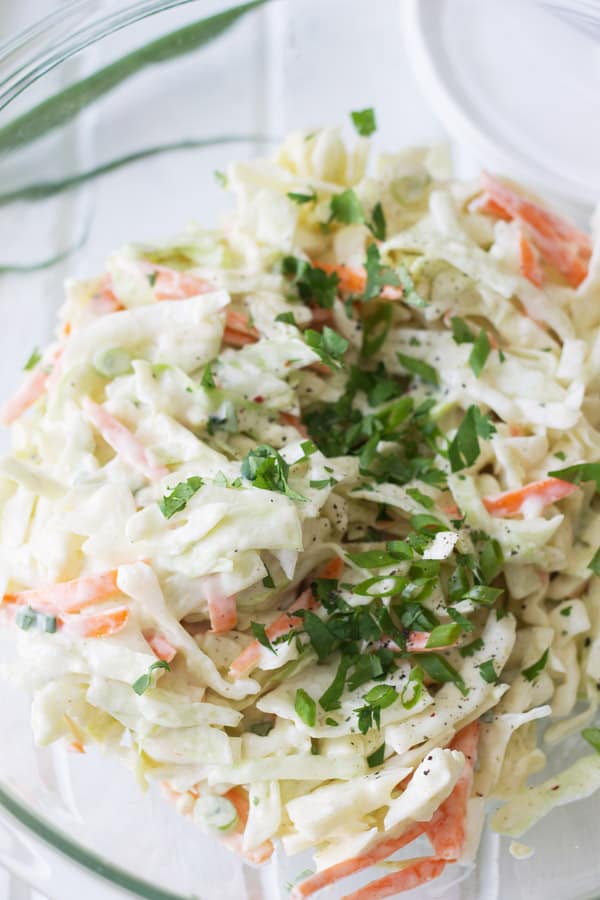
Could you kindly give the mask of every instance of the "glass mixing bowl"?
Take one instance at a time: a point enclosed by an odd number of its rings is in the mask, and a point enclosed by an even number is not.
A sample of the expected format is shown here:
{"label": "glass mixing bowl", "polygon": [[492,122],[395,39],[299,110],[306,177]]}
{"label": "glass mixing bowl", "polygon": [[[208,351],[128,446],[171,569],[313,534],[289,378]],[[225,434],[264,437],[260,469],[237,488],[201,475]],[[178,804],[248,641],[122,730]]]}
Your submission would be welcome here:
{"label": "glass mixing bowl", "polygon": [[[31,349],[49,340],[65,277],[99,272],[109,251],[130,239],[151,240],[173,233],[190,220],[214,223],[226,200],[213,173],[233,159],[267,152],[276,138],[295,127],[347,121],[349,110],[375,105],[380,125],[375,141],[379,147],[436,141],[447,137],[425,99],[407,61],[404,11],[409,0],[303,0],[248,4],[233,11],[217,0],[71,0],[57,12],[0,49],[0,293],[3,315],[3,351],[0,357],[2,395],[14,389]],[[53,900],[111,900],[131,894],[151,900],[285,900],[291,883],[311,864],[307,856],[287,859],[281,852],[265,870],[251,869],[180,817],[156,791],[142,792],[129,773],[99,754],[70,755],[61,748],[35,750],[30,736],[28,698],[1,680],[2,739],[0,743],[0,864]],[[508,853],[508,841],[486,833],[475,868],[453,872],[417,893],[419,897],[458,900],[582,900],[598,895],[600,869],[594,797],[560,810],[540,823],[526,839],[536,850],[531,858],[517,862]],[[464,171],[475,172],[468,146],[454,145]],[[551,757],[552,765],[563,765],[577,749],[567,743]],[[322,893],[331,900],[367,879]],[[9,660],[10,646],[0,646],[0,661]],[[22,896],[15,887],[9,900]],[[10,535],[2,549],[10,553]]]}

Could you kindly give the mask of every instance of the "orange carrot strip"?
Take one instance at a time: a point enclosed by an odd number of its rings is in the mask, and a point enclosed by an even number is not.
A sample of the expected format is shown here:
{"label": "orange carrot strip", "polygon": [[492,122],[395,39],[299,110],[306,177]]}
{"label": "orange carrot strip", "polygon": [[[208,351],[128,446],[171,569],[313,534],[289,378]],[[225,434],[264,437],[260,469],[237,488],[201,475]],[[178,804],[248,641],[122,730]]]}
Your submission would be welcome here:
{"label": "orange carrot strip", "polygon": [[525,503],[530,500],[537,500],[543,508],[568,496],[576,490],[578,486],[569,482],[556,478],[547,478],[530,484],[518,489],[504,492],[496,496],[483,498],[483,504],[491,515],[502,518],[522,514]]}
{"label": "orange carrot strip", "polygon": [[264,842],[254,849],[243,851],[243,833],[247,825],[249,809],[249,801],[247,791],[236,785],[223,795],[227,799],[235,806],[238,817],[238,822],[234,833],[224,836],[221,840],[223,844],[251,863],[258,865],[268,860],[274,851],[274,844],[269,840]]}
{"label": "orange carrot strip", "polygon": [[586,276],[592,247],[589,237],[563,218],[551,213],[532,201],[528,200],[517,192],[486,172],[482,172],[481,178],[484,189],[495,203],[504,208],[511,217],[526,223],[530,239],[546,260],[553,265],[566,279],[572,287],[577,287]]}
{"label": "orange carrot strip", "polygon": [[115,312],[123,309],[123,307],[113,290],[113,284],[110,274],[105,273],[101,278],[98,290],[92,297],[91,302],[93,310],[96,315],[100,315]]}
{"label": "orange carrot strip", "polygon": [[424,831],[424,823],[413,823],[402,834],[396,837],[385,837],[371,848],[363,853],[349,859],[342,861],[314,874],[299,884],[295,886],[291,894],[291,900],[303,900],[320,890],[375,864],[387,858],[420,836]]}
{"label": "orange carrot strip", "polygon": [[474,200],[469,205],[469,210],[478,213],[490,215],[506,221],[510,221],[512,217],[506,210],[492,199],[489,195],[484,193]]}
{"label": "orange carrot strip", "polygon": [[146,640],[157,658],[170,663],[175,657],[177,652],[177,648],[173,646],[167,638],[160,634],[151,634],[146,636],[145,635]]}
{"label": "orange carrot strip", "polygon": [[186,299],[208,292],[214,289],[210,282],[192,275],[171,268],[166,266],[147,262],[143,262],[140,267],[149,275],[154,275],[154,295],[157,301],[162,301]]}
{"label": "orange carrot strip", "polygon": [[[339,281],[339,290],[342,295],[363,294],[366,287],[366,270],[362,267],[352,267],[345,265],[330,264],[319,262],[313,262],[313,266],[322,270],[329,274],[337,273]],[[385,299],[392,300],[396,300],[402,297],[402,288],[389,285],[383,288],[380,296]]]}
{"label": "orange carrot strip", "polygon": [[520,270],[524,277],[537,287],[541,287],[543,282],[543,273],[534,249],[532,245],[522,233],[520,233],[519,240],[520,264]]}
{"label": "orange carrot strip", "polygon": [[366,286],[366,273],[363,267],[356,268],[345,265],[328,264],[323,262],[313,261],[313,266],[322,270],[328,274],[337,274],[339,281],[339,289],[342,294],[363,294]]}
{"label": "orange carrot strip", "polygon": [[[288,614],[299,609],[312,608],[316,606],[311,590],[307,588],[291,605],[288,611],[277,617],[264,631],[270,642],[302,624],[302,618]],[[259,661],[261,653],[261,645],[255,640],[230,664],[229,673],[232,677],[240,677],[253,669]]]}
{"label": "orange carrot strip", "polygon": [[148,457],[146,449],[140,441],[120,422],[116,419],[102,406],[84,397],[82,403],[83,408],[87,417],[108,445],[129,464],[140,471],[151,481],[157,480],[169,474],[167,467],[152,463]]}
{"label": "orange carrot strip", "polygon": [[581,252],[590,257],[592,250],[592,245],[590,237],[564,218],[547,210],[536,203],[524,197],[519,193],[485,171],[481,173],[482,183],[490,198],[513,218],[519,217],[541,233],[549,237],[557,237],[576,244]]}
{"label": "orange carrot strip", "polygon": [[344,562],[339,556],[335,556],[320,570],[317,577],[325,579],[332,579],[336,580],[340,578],[344,569]]}
{"label": "orange carrot strip", "polygon": [[447,864],[447,860],[440,860],[433,857],[425,857],[412,862],[400,870],[375,881],[356,891],[344,896],[341,900],[380,900],[407,891],[412,890],[440,876]]}
{"label": "orange carrot strip", "polygon": [[449,861],[458,859],[463,851],[466,838],[466,821],[468,801],[472,792],[474,767],[476,762],[479,733],[479,723],[475,721],[459,731],[450,744],[450,749],[459,750],[465,755],[465,766],[451,793],[435,812],[430,821],[426,823],[425,830],[437,858]]}
{"label": "orange carrot strip", "polygon": [[10,425],[15,421],[42,396],[46,389],[48,374],[42,367],[38,366],[18,389],[15,393],[4,405],[0,414],[3,424]]}
{"label": "orange carrot strip", "polygon": [[52,376],[58,372],[58,365],[63,348],[59,347],[53,354],[50,361],[42,359],[28,376],[15,393],[4,405],[0,411],[0,421],[7,426],[15,421],[41,397],[50,385]]}
{"label": "orange carrot strip", "polygon": [[306,428],[299,417],[287,412],[283,411],[279,413],[279,417],[282,424],[294,427],[304,438],[308,438],[308,432]]}
{"label": "orange carrot strip", "polygon": [[129,609],[126,607],[119,607],[104,613],[93,615],[83,615],[69,620],[69,625],[76,629],[83,638],[96,638],[110,636],[118,632],[124,628],[127,623],[129,616]]}
{"label": "orange carrot strip", "polygon": [[[117,581],[117,570],[112,570],[104,573],[90,575],[37,589],[27,590],[11,595],[5,595],[4,602],[14,602],[20,605],[29,605],[35,610],[54,615],[62,613],[75,613],[88,606],[104,601],[118,592]],[[7,601],[6,596],[13,598]]]}
{"label": "orange carrot strip", "polygon": [[231,630],[237,623],[237,609],[235,596],[226,596],[213,591],[209,591],[207,596],[208,608],[212,631],[216,633],[222,633]]}

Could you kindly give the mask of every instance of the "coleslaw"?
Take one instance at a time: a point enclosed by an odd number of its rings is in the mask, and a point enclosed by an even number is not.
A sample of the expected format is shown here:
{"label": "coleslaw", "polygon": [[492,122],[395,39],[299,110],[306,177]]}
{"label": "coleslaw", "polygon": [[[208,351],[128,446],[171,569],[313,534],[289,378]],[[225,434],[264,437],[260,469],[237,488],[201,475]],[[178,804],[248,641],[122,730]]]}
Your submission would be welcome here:
{"label": "coleslaw", "polygon": [[12,428],[13,454],[0,459],[2,626],[14,638],[17,654],[9,674],[32,693],[32,730],[39,745],[63,740],[76,752],[98,743],[129,765],[143,783],[158,782],[184,815],[255,865],[268,861],[278,840],[288,855],[313,848],[317,871],[292,889],[297,900],[371,866],[425,835],[432,853],[408,860],[346,897],[369,900],[402,892],[437,877],[449,863],[473,864],[488,798],[501,798],[490,827],[517,838],[550,809],[600,788],[600,754],[592,753],[533,789],[526,782],[546,765],[537,720],[547,720],[544,742],[552,744],[580,731],[599,750],[600,731],[593,726],[600,680],[600,245],[514,184],[486,173],[470,182],[455,181],[441,148],[405,150],[368,163],[374,112],[352,114],[359,136],[350,150],[335,127],[290,135],[272,158],[233,163],[222,178],[236,206],[216,232],[194,225],[165,244],[132,244],[112,254],[102,275],[68,283],[55,342],[29,358],[24,383],[2,411]]}

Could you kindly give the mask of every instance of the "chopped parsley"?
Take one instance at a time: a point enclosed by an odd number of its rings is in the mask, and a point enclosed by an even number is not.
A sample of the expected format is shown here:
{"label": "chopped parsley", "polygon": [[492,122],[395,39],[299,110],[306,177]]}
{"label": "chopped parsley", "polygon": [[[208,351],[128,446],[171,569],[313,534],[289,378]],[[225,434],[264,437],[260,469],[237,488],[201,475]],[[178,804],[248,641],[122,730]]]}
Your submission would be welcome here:
{"label": "chopped parsley", "polygon": [[475,336],[463,318],[456,316],[451,319],[452,334],[454,340],[457,344],[470,343],[475,343]]}
{"label": "chopped parsley", "polygon": [[290,312],[284,312],[279,314],[275,317],[275,321],[283,323],[292,325],[298,327],[294,316],[293,312],[289,311]]}
{"label": "chopped parsley", "polygon": [[299,688],[296,692],[294,708],[300,719],[309,727],[314,727],[316,723],[316,716],[317,708],[314,699],[303,689]]}
{"label": "chopped parsley", "polygon": [[468,693],[468,690],[460,674],[444,657],[434,653],[428,654],[419,654],[419,664],[434,681],[442,683],[452,682],[465,697]]}
{"label": "chopped parsley", "polygon": [[207,364],[204,369],[201,379],[201,386],[210,391],[216,387],[210,364]]}
{"label": "chopped parsley", "polygon": [[332,308],[335,300],[339,283],[339,277],[336,272],[328,273],[322,268],[312,266],[305,260],[292,256],[285,256],[282,261],[282,273],[291,278],[297,289],[300,298],[306,302],[315,304],[324,308]]}
{"label": "chopped parsley", "polygon": [[369,107],[364,109],[351,112],[351,119],[359,135],[367,137],[374,133],[377,128],[375,112],[373,108]]}
{"label": "chopped parsley", "polygon": [[433,509],[435,505],[433,498],[423,493],[416,488],[408,488],[406,491],[407,495],[417,502],[422,506],[427,509]]}
{"label": "chopped parsley", "polygon": [[469,357],[469,364],[476,377],[479,378],[491,351],[491,347],[487,333],[484,329],[481,329],[479,335],[475,341]]}
{"label": "chopped parsley", "polygon": [[307,345],[317,353],[323,363],[333,369],[342,367],[341,359],[349,346],[349,342],[343,337],[328,326],[324,326],[321,333],[311,329],[307,329],[304,333],[304,337]]}
{"label": "chopped parsley", "polygon": [[366,734],[373,727],[381,728],[381,710],[390,706],[396,701],[398,694],[395,688],[392,685],[382,684],[372,688],[363,698],[365,705],[354,710],[357,714],[358,728],[361,733]]}
{"label": "chopped parsley", "polygon": [[265,444],[261,444],[249,451],[244,458],[241,464],[241,476],[251,482],[255,487],[285,494],[291,499],[304,502],[306,498],[291,488],[288,483],[288,478],[290,466],[276,450]]}
{"label": "chopped parsley", "polygon": [[482,638],[478,638],[470,643],[462,647],[459,651],[460,655],[464,658],[473,656],[478,651],[484,647],[484,643]]}
{"label": "chopped parsley", "polygon": [[582,730],[581,735],[596,751],[600,753],[600,728],[595,727],[591,727]]}
{"label": "chopped parsley", "polygon": [[264,624],[255,622],[251,622],[251,630],[254,637],[258,642],[260,644],[274,653],[276,653],[266,632],[266,628]]}
{"label": "chopped parsley", "polygon": [[397,353],[398,360],[405,369],[413,375],[418,376],[422,381],[439,387],[439,379],[436,370],[426,362],[415,357],[409,356],[401,353]]}
{"label": "chopped parsley", "polygon": [[270,720],[263,720],[265,721],[256,722],[251,725],[249,729],[253,734],[263,737],[268,735],[274,726],[274,722]]}
{"label": "chopped parsley", "polygon": [[581,463],[559,470],[555,470],[548,473],[550,477],[558,478],[576,484],[584,483],[591,481],[595,482],[597,492],[600,492],[600,463]]}
{"label": "chopped parsley", "polygon": [[313,189],[310,193],[288,192],[287,197],[294,202],[299,205],[303,205],[309,203],[316,203],[318,198],[316,193]]}
{"label": "chopped parsley", "polygon": [[422,308],[428,305],[416,290],[413,280],[407,268],[403,264],[397,269],[398,273],[399,281],[402,287],[402,300],[409,305],[418,308]]}
{"label": "chopped parsley", "polygon": [[393,311],[390,303],[380,304],[376,310],[372,313],[363,319],[363,325],[361,355],[364,358],[368,358],[376,354],[382,347],[388,335],[391,326]]}
{"label": "chopped parsley", "polygon": [[399,286],[401,282],[399,277],[395,270],[382,264],[379,250],[376,244],[373,243],[368,246],[365,264],[366,276],[365,290],[360,299],[364,302],[368,301],[380,295],[385,286]]}
{"label": "chopped parsley", "polygon": [[366,758],[369,768],[374,768],[379,766],[383,764],[385,756],[385,741],[374,751]]}
{"label": "chopped parsley", "polygon": [[219,170],[215,170],[213,174],[214,174],[215,179],[219,185],[223,188],[227,188],[227,176],[223,172]]}
{"label": "chopped parsley", "polygon": [[361,202],[353,189],[349,188],[344,191],[333,196],[330,202],[330,221],[335,220],[343,224],[350,224],[363,223],[365,220],[365,215]]}
{"label": "chopped parsley", "polygon": [[381,202],[377,202],[372,211],[371,216],[371,220],[368,226],[376,240],[385,241],[387,233],[387,226],[385,216]]}
{"label": "chopped parsley", "polygon": [[23,367],[24,371],[29,371],[35,368],[42,358],[38,348],[35,347]]}
{"label": "chopped parsley", "polygon": [[495,670],[493,659],[489,659],[478,666],[481,678],[486,682],[490,684],[495,684],[498,680],[498,676]]}
{"label": "chopped parsley", "polygon": [[588,569],[592,571],[596,575],[600,576],[600,547],[595,553],[593,557],[588,565]]}
{"label": "chopped parsley", "polygon": [[475,464],[480,452],[479,438],[488,439],[497,431],[488,415],[482,413],[478,406],[470,405],[457,431],[448,448],[448,454],[452,472],[456,472]]}
{"label": "chopped parsley", "polygon": [[268,574],[262,579],[262,583],[264,587],[269,588],[274,588],[275,584],[271,574],[267,566],[263,563]]}
{"label": "chopped parsley", "polygon": [[164,660],[158,660],[149,666],[148,671],[137,679],[131,686],[136,694],[141,696],[147,690],[152,687],[154,682],[153,673],[157,670],[163,669],[171,672],[170,664]]}
{"label": "chopped parsley", "polygon": [[172,518],[176,513],[184,509],[189,501],[199,489],[203,486],[204,482],[202,478],[198,476],[190,476],[186,481],[180,482],[174,487],[170,493],[165,495],[158,503],[159,508],[164,517],[168,519]]}
{"label": "chopped parsley", "polygon": [[530,682],[533,682],[545,667],[549,656],[549,651],[547,648],[540,658],[530,666],[522,671],[523,676]]}

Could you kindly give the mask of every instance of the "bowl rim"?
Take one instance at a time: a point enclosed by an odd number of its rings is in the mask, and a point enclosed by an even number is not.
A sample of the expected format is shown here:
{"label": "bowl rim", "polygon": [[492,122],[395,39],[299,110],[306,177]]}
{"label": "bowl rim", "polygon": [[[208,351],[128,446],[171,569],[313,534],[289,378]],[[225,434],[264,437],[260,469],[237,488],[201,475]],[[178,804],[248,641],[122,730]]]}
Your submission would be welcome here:
{"label": "bowl rim", "polygon": [[[80,51],[106,37],[136,22],[169,9],[203,1],[199,0],[132,0],[124,5],[117,0],[109,0],[111,9],[99,15],[97,0],[71,0],[60,8],[33,23],[20,32],[0,44],[0,111],[41,77]],[[227,8],[230,3],[222,2],[223,7]]]}
{"label": "bowl rim", "polygon": [[130,874],[120,867],[104,860],[101,856],[81,846],[62,831],[50,823],[46,818],[31,811],[8,791],[5,786],[0,785],[0,808],[14,820],[38,837],[46,844],[58,851],[71,861],[83,868],[90,874],[97,876],[145,900],[183,900],[182,896],[160,888]]}

